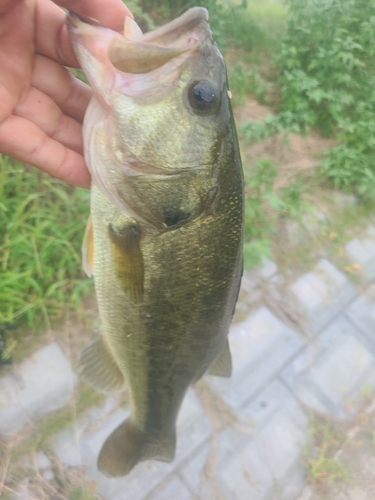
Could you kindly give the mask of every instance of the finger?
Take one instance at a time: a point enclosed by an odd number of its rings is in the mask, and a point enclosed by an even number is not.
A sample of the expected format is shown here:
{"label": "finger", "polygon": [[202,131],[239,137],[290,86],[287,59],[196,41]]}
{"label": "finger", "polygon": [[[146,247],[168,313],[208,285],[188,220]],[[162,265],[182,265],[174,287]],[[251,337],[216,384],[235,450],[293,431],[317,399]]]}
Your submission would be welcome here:
{"label": "finger", "polygon": [[16,4],[21,3],[19,2],[23,0],[0,0],[0,14],[6,13],[7,12],[11,10]]}
{"label": "finger", "polygon": [[[36,0],[36,14],[35,18],[36,26],[36,44],[37,52],[65,65],[73,67],[79,66],[70,41],[66,25],[66,15],[64,11],[54,3],[49,0]],[[100,24],[112,29],[123,30],[124,22],[126,16],[131,15],[129,9],[119,0],[83,0],[57,0],[61,6],[71,9],[78,14],[92,17],[98,20]]]}
{"label": "finger", "polygon": [[54,0],[57,4],[82,16],[90,17],[98,21],[98,24],[112,29],[116,31],[123,31],[124,27],[124,21],[126,16],[134,17],[131,12],[121,0],[106,0],[105,2],[102,0]]}
{"label": "finger", "polygon": [[66,147],[60,143],[50,138],[36,125],[30,122],[24,118],[12,115],[4,122],[0,126],[0,151],[5,154],[35,166],[55,177],[79,187],[89,187],[90,183],[90,176],[82,156]]}
{"label": "finger", "polygon": [[85,112],[91,97],[91,91],[90,87],[73,76],[68,70],[58,63],[44,56],[36,55],[34,59],[34,64],[31,85],[50,97],[60,108],[65,114],[81,122],[83,121]]}
{"label": "finger", "polygon": [[32,2],[18,2],[9,12],[0,16],[0,46],[1,44],[0,56],[0,123],[8,116],[18,100],[28,86],[32,71],[32,59],[34,51],[34,47],[33,42],[34,38],[33,29],[31,21],[34,15],[34,10]]}
{"label": "finger", "polygon": [[31,87],[23,99],[15,108],[13,114],[26,119],[36,125],[51,138],[61,143],[80,154],[83,154],[82,125],[77,121],[65,115],[53,100],[41,91]]}
{"label": "finger", "polygon": [[46,56],[62,64],[73,67],[78,67],[79,64],[76,58],[71,44],[69,38],[66,25],[66,14],[61,8],[49,0],[37,0],[35,8],[35,38],[36,52]]}

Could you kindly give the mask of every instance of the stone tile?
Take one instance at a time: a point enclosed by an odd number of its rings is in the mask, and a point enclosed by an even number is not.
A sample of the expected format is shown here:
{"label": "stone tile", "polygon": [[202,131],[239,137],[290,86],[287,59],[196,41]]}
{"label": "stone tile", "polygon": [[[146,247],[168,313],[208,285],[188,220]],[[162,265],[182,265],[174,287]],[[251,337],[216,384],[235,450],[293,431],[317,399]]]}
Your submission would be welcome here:
{"label": "stone tile", "polygon": [[88,473],[92,478],[96,478],[97,472],[96,462],[102,446],[109,435],[128,417],[130,412],[123,409],[119,409],[114,413],[113,413],[107,421],[94,432],[85,437],[82,438],[79,443],[80,447],[83,464],[88,468]]}
{"label": "stone tile", "polygon": [[333,415],[337,418],[344,419],[351,417],[359,410],[364,401],[366,395],[375,388],[375,353],[371,351],[358,330],[345,317],[341,316],[318,336],[282,373],[281,377],[303,404],[317,411]]}
{"label": "stone tile", "polygon": [[256,500],[260,499],[269,500],[276,494],[279,499],[292,500],[304,486],[303,470],[300,466],[300,458],[302,447],[305,442],[308,419],[289,391],[278,381],[273,381],[250,403],[241,410],[239,423],[228,427],[213,437],[210,443],[205,445],[180,471],[181,476],[195,494],[202,500],[237,499]]}
{"label": "stone tile", "polygon": [[[301,465],[301,455],[306,438],[306,434],[293,420],[287,411],[279,411],[257,434],[244,450],[222,464],[218,473],[220,477],[225,498],[236,500],[270,500],[276,497],[290,500],[296,496],[303,487],[303,473]],[[285,489],[289,495],[293,492],[293,497],[284,495]]]}
{"label": "stone tile", "polygon": [[140,500],[145,498],[149,495],[171,475],[191,454],[208,440],[212,432],[209,422],[199,401],[192,390],[190,390],[183,403],[177,423],[177,441],[176,458],[171,464],[155,461],[148,461],[138,464],[127,477],[111,479],[104,476],[97,469],[96,464],[98,455],[105,440],[117,426],[127,418],[129,411],[121,409],[116,411],[100,426],[89,432],[85,432],[85,421],[78,422],[76,430],[65,431],[55,440],[54,449],[65,464],[73,466],[80,465],[85,465],[88,479],[96,481],[98,494],[102,497],[111,500]]}
{"label": "stone tile", "polygon": [[360,330],[364,332],[369,340],[375,345],[375,285],[372,284],[354,301],[346,311],[346,315]]}
{"label": "stone tile", "polygon": [[18,365],[8,374],[0,378],[0,435],[6,439],[22,429],[24,425],[50,412],[58,409],[65,405],[73,396],[77,377],[72,371],[69,361],[59,346],[55,343],[43,348],[34,353],[31,357]]}
{"label": "stone tile", "polygon": [[150,496],[148,500],[195,500],[192,494],[178,476],[174,476],[172,480],[168,482],[169,483],[154,495]]}
{"label": "stone tile", "polygon": [[12,498],[14,500],[33,500],[33,496],[30,492],[29,489],[29,485],[30,479],[26,478],[19,484],[15,492],[13,493]]}
{"label": "stone tile", "polygon": [[52,471],[52,465],[49,459],[46,454],[42,452],[38,452],[36,455],[36,462],[38,470],[47,481],[50,481],[54,479],[54,475]]}
{"label": "stone tile", "polygon": [[241,281],[241,290],[245,291],[250,292],[256,289],[258,285],[254,279],[253,275],[248,271],[244,269],[243,275]]}
{"label": "stone tile", "polygon": [[[101,407],[96,406],[89,409],[75,424],[74,428],[65,429],[56,436],[52,443],[52,448],[62,463],[67,466],[74,467],[83,465],[82,450],[82,443],[90,432],[91,427],[103,427],[103,422],[108,416],[108,420],[111,421],[109,417],[118,405],[120,396],[111,396],[106,399]],[[121,410],[120,414],[123,419],[127,418],[128,412]]]}
{"label": "stone tile", "polygon": [[65,429],[58,434],[54,440],[52,446],[54,452],[65,466],[74,467],[83,465],[81,452],[78,437],[76,431],[73,429]]}
{"label": "stone tile", "polygon": [[[327,226],[328,220],[326,215],[322,212],[314,208],[312,211],[303,215],[302,220],[302,224],[304,228],[309,234],[314,235],[318,235],[322,234],[322,230]],[[301,238],[303,235],[301,229],[299,225],[297,234]]]}
{"label": "stone tile", "polygon": [[304,329],[310,335],[315,335],[331,320],[355,297],[357,292],[349,279],[327,260],[322,258],[313,271],[300,277],[289,289],[289,299],[291,304],[301,315],[304,322]]}
{"label": "stone tile", "polygon": [[283,412],[289,415],[293,422],[302,429],[306,428],[308,424],[308,418],[291,392],[283,383],[276,379],[270,382],[252,401],[242,408],[238,415],[239,421],[250,427],[255,432],[266,425],[278,413]]}
{"label": "stone tile", "polygon": [[254,395],[273,376],[303,347],[304,343],[297,333],[271,313],[268,308],[262,307],[249,316],[245,322],[236,325],[231,328],[229,339],[233,365],[232,377],[228,379],[207,376],[207,380],[212,389],[218,393],[226,403],[236,410]]}
{"label": "stone tile", "polygon": [[364,235],[362,238],[357,238],[350,241],[345,247],[346,252],[350,262],[353,264],[358,264],[360,267],[359,273],[364,279],[369,280],[375,278],[375,235],[372,234],[371,227]]}
{"label": "stone tile", "polygon": [[277,273],[278,268],[276,263],[267,258],[263,257],[262,259],[262,263],[261,267],[257,270],[257,272],[261,278],[266,279],[270,278]]}
{"label": "stone tile", "polygon": [[359,200],[358,199],[355,195],[347,194],[340,192],[334,192],[333,195],[333,200],[338,206],[343,208],[348,207],[348,206],[357,204]]}
{"label": "stone tile", "polygon": [[39,470],[43,470],[51,468],[52,465],[49,459],[46,454],[42,452],[38,452],[36,455],[36,462],[39,469]]}
{"label": "stone tile", "polygon": [[274,492],[271,500],[293,500],[297,498],[300,493],[304,490],[306,483],[306,477],[304,468],[301,460],[297,459],[296,465],[287,477],[281,482],[276,482],[274,486]]}
{"label": "stone tile", "polygon": [[252,437],[252,430],[249,428],[247,433],[231,427],[228,427],[218,433],[207,443],[183,466],[179,472],[184,481],[198,498],[202,500],[220,500],[223,498],[222,485],[220,481],[220,475],[216,474],[220,466],[226,458],[235,457],[250,441]]}

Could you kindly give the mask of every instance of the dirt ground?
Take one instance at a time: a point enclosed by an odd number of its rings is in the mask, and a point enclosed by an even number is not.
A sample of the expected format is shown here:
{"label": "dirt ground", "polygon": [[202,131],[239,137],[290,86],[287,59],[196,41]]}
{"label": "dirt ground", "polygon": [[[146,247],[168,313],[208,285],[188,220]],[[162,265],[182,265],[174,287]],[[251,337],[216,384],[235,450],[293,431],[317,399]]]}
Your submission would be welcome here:
{"label": "dirt ground", "polygon": [[[334,140],[323,137],[314,132],[304,136],[294,133],[286,135],[282,133],[277,134],[265,139],[249,145],[241,143],[241,155],[244,164],[251,162],[259,158],[268,157],[270,160],[278,165],[278,177],[275,187],[277,188],[286,186],[295,175],[305,171],[311,173],[319,164],[319,160],[323,151],[331,147],[335,144]],[[261,104],[254,99],[248,97],[244,105],[239,107],[234,110],[236,122],[239,125],[251,121],[263,120],[268,115],[272,114],[272,108]]]}

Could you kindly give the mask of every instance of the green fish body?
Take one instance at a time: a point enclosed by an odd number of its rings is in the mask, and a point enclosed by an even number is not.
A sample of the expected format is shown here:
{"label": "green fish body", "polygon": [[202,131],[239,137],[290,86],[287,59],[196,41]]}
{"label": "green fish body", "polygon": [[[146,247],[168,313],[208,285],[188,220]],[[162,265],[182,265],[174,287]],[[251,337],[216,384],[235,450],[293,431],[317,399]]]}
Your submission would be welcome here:
{"label": "green fish body", "polygon": [[[243,206],[243,177],[236,133],[230,104],[225,67],[222,57],[212,39],[206,9],[194,8],[159,30],[143,35],[129,22],[124,37],[104,29],[87,25],[73,16],[68,27],[78,58],[93,88],[94,95],[86,115],[84,128],[85,156],[92,175],[91,218],[85,235],[84,258],[86,271],[93,273],[103,332],[82,354],[82,377],[92,386],[104,392],[120,391],[126,385],[130,397],[131,413],[129,419],[118,427],[103,445],[98,462],[99,470],[111,477],[125,475],[140,461],[152,458],[171,462],[175,452],[177,415],[187,389],[207,372],[230,377],[231,363],[227,337],[238,294],[242,272]],[[140,55],[136,58],[126,55],[133,52]]]}

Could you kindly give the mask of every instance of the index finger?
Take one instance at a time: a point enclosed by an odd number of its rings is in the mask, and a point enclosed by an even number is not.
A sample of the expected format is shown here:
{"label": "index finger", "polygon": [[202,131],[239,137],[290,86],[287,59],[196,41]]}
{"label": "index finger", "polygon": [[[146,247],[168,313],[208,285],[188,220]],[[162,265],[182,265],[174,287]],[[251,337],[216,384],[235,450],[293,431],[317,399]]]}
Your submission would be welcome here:
{"label": "index finger", "polygon": [[77,14],[95,19],[100,25],[116,31],[123,31],[124,27],[124,21],[126,16],[133,18],[133,16],[131,12],[121,0],[54,0],[55,3]]}
{"label": "index finger", "polygon": [[[40,54],[44,55],[64,65],[74,67],[78,67],[79,65],[74,53],[68,34],[66,23],[66,16],[65,12],[49,0],[37,0],[36,5],[36,41],[36,51]],[[128,16],[133,17],[129,9],[123,4],[121,0],[56,0],[56,4],[71,10],[79,15],[89,17],[97,20],[99,24],[114,30],[120,31],[123,29],[125,17]]]}

